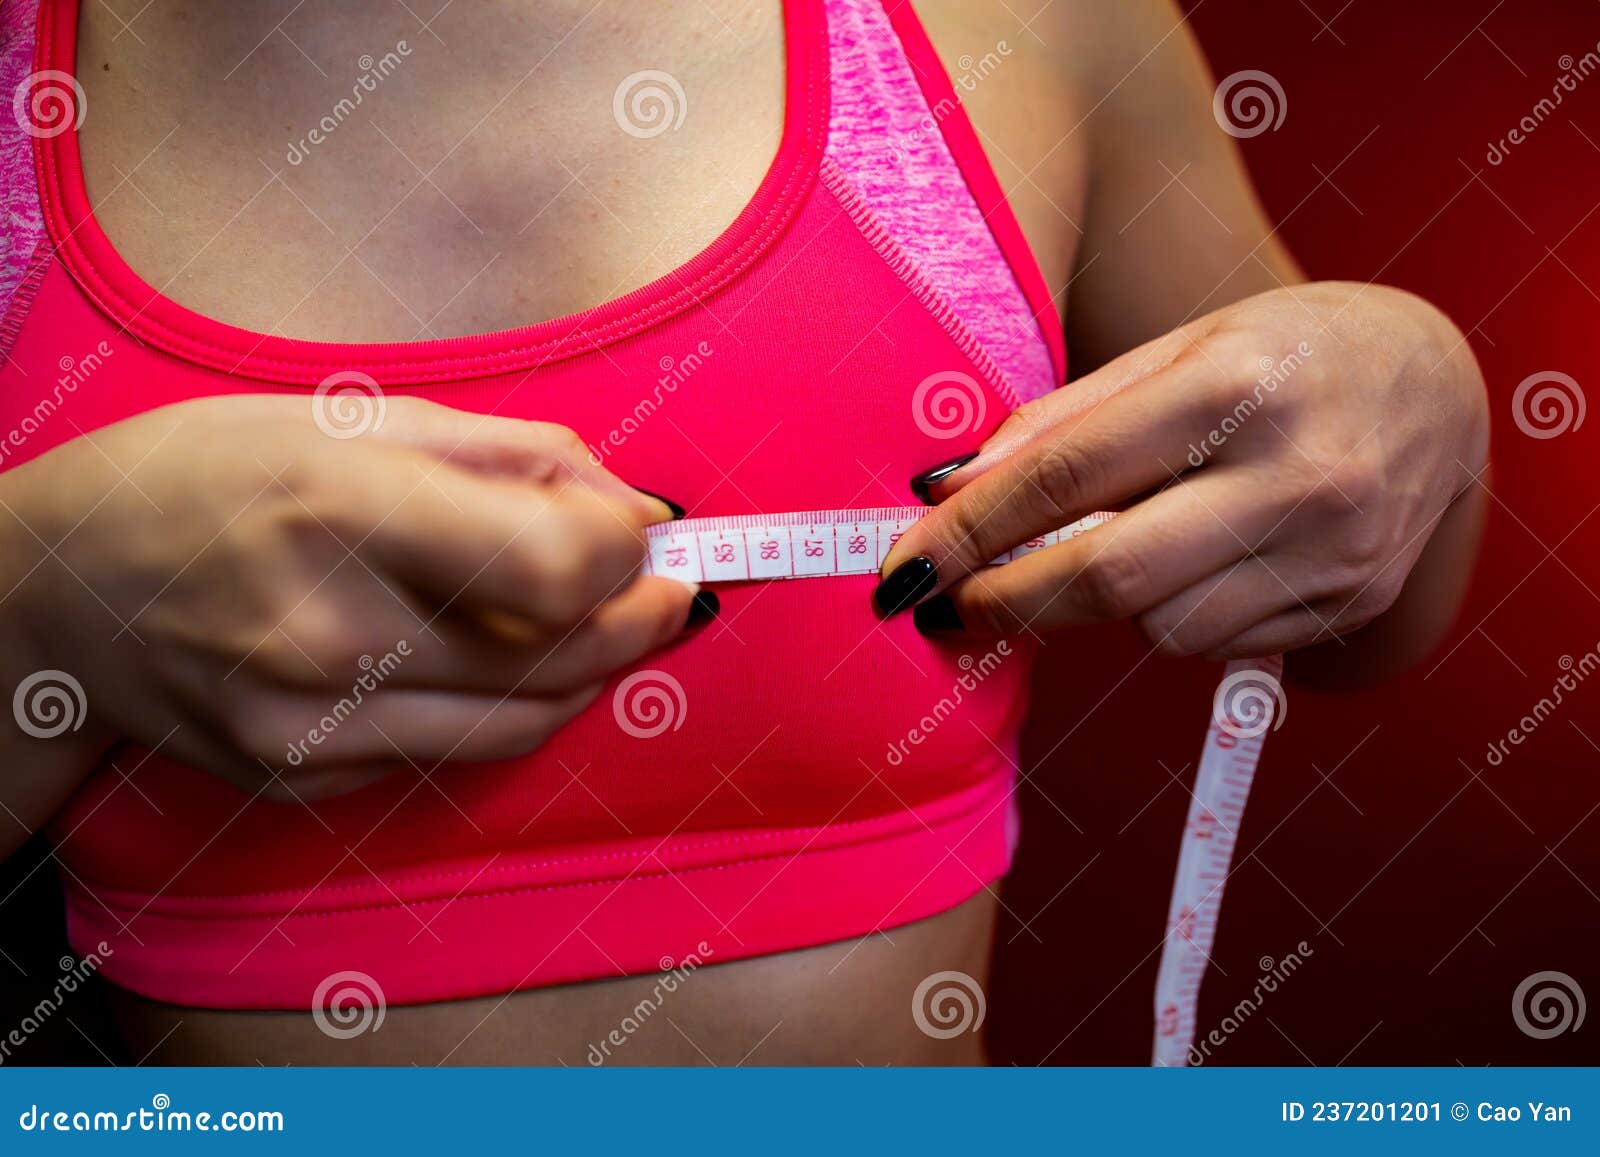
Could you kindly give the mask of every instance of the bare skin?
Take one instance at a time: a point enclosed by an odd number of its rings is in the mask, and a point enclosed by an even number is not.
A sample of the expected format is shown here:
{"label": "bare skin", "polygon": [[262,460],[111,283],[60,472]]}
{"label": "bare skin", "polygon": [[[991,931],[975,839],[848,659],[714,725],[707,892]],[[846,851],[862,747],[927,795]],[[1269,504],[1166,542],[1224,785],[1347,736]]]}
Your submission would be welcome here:
{"label": "bare skin", "polygon": [[[234,11],[196,3],[161,6],[139,21],[140,46],[93,4],[83,7],[79,68],[100,130],[80,138],[90,194],[102,226],[134,269],[177,300],[224,321],[303,338],[390,341],[498,330],[574,311],[648,281],[689,259],[737,215],[761,179],[782,131],[783,41],[777,6],[717,3],[676,18],[582,25],[531,81],[514,87],[588,7],[532,4],[517,12],[452,9],[434,28],[452,47],[445,53],[398,6],[373,4],[368,18],[325,31],[317,53],[343,62],[407,37],[414,50],[385,88],[371,121],[398,139],[390,123],[420,125],[403,135],[409,162],[372,127],[349,121],[297,167],[282,160],[293,126],[316,122],[349,87],[344,76],[320,86],[294,46],[271,37],[240,70],[266,99],[217,103],[218,76],[262,37]],[[672,995],[670,1005],[604,1058],[606,1064],[801,1063],[976,1064],[985,1060],[979,1034],[937,1039],[918,1031],[909,1016],[911,992],[930,973],[957,969],[986,984],[997,901],[988,892],[943,915],[869,938],[756,960],[708,966]],[[308,1015],[174,1008],[111,989],[128,1050],[155,1063],[337,1063],[580,1064],[657,984],[651,975],[418,1007],[389,1007],[381,1032],[330,1040]],[[680,132],[640,144],[615,131],[609,97],[617,61],[635,59],[642,45],[693,94],[694,112]],[[514,93],[419,190],[417,168],[433,167],[508,90]],[[252,252],[250,281],[241,283],[238,253]],[[1066,244],[1067,224],[1057,218],[1050,246]],[[181,121],[153,161],[131,170]],[[263,28],[283,14],[263,4]],[[360,261],[338,259],[358,242]]]}
{"label": "bare skin", "polygon": [[117,989],[117,1014],[131,1051],[157,1064],[302,1064],[831,1065],[970,1065],[986,1063],[982,1036],[968,1031],[941,1040],[916,1030],[910,1017],[911,995],[920,981],[937,972],[956,969],[986,985],[996,903],[986,894],[947,913],[868,938],[739,962],[711,965],[692,973],[663,999],[656,975],[533,990],[474,1000],[388,1008],[380,1030],[332,1040],[302,1013],[223,1012],[162,1006]]}
{"label": "bare skin", "polygon": [[[621,5],[588,19],[589,4],[447,5],[429,34],[399,4],[344,5],[341,18],[290,22],[302,46],[270,32],[290,4],[212,6],[187,0],[150,9],[132,38],[100,4],[83,6],[79,74],[95,112],[80,134],[87,178],[101,224],[133,267],[175,299],[222,320],[297,337],[375,341],[491,331],[573,311],[647,282],[691,256],[731,221],[756,187],[780,135],[783,57],[777,5],[715,0],[658,15]],[[1257,206],[1234,150],[1211,121],[1211,81],[1165,0],[1108,5],[1092,0],[994,8],[949,1],[916,6],[951,72],[1004,46],[1003,64],[962,95],[1058,301],[1078,369],[1094,368],[1219,308],[1304,281]],[[904,1014],[913,988],[932,971],[955,968],[984,981],[996,900],[983,894],[953,912],[863,941],[706,968],[607,1063],[981,1062],[979,1038],[930,1039]],[[305,1016],[170,1009],[124,994],[118,1001],[131,1052],[162,1062],[584,1063],[588,1046],[630,1013],[654,982],[646,977],[389,1011],[381,1033],[330,1041]],[[1399,575],[1392,605],[1321,662],[1307,650],[1302,676],[1337,680],[1404,641],[1408,656],[1433,640],[1458,600],[1482,511],[1469,486]],[[645,65],[673,73],[695,102],[682,130],[639,149],[611,123],[610,92],[620,74]],[[352,62],[406,38],[414,49],[372,102],[297,166],[283,161],[285,146],[350,90],[344,71],[322,80],[305,60]],[[1006,464],[1035,431],[1011,429],[1012,439],[939,493],[965,490],[974,521],[1003,504],[977,480]],[[995,617],[1033,596],[1024,589],[966,609]],[[1152,375],[1144,371],[1105,387],[1108,394]],[[1043,430],[1082,416],[1050,414]],[[137,4],[110,5],[131,20]]]}

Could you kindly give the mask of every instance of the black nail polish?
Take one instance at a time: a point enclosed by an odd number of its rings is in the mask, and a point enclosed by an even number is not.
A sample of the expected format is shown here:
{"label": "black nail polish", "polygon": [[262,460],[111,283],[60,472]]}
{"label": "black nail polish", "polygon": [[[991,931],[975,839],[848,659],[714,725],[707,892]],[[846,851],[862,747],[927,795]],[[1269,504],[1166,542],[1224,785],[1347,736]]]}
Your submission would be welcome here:
{"label": "black nail polish", "polygon": [[930,493],[931,487],[946,478],[977,457],[979,452],[974,451],[939,465],[912,478],[909,484],[912,491],[919,500],[925,504],[930,504]]}
{"label": "black nail polish", "polygon": [[938,581],[937,569],[932,560],[924,556],[918,556],[900,565],[876,587],[873,597],[878,611],[885,617],[898,613],[914,605],[934,589]]}
{"label": "black nail polish", "polygon": [[720,611],[720,599],[713,591],[703,589],[695,594],[685,626],[686,631],[698,630],[714,619]]}
{"label": "black nail polish", "polygon": [[918,631],[924,634],[935,634],[964,631],[964,624],[952,600],[948,596],[940,594],[917,605],[913,611],[913,620]]}
{"label": "black nail polish", "polygon": [[671,511],[673,520],[680,520],[686,517],[687,511],[683,506],[664,496],[636,487],[634,488],[640,492],[665,504]]}

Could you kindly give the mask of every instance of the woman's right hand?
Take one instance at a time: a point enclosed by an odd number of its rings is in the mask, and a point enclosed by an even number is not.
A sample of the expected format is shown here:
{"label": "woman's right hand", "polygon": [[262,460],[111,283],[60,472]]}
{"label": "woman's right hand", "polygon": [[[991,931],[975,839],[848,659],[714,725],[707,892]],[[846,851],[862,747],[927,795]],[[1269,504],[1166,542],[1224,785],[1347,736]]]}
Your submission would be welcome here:
{"label": "woman's right hand", "polygon": [[[88,707],[82,737],[128,738],[274,799],[308,799],[352,790],[395,768],[508,757],[534,749],[596,697],[608,675],[684,632],[696,588],[638,574],[646,525],[671,518],[671,509],[593,464],[578,436],[560,426],[465,413],[410,398],[389,398],[380,428],[355,438],[331,438],[315,421],[306,397],[241,396],[180,403],[94,431],[0,476],[5,551],[37,561],[4,576],[12,591],[2,604],[7,691],[34,671],[59,669],[81,684]],[[65,798],[75,781],[3,795]],[[20,740],[35,751],[59,740]]]}

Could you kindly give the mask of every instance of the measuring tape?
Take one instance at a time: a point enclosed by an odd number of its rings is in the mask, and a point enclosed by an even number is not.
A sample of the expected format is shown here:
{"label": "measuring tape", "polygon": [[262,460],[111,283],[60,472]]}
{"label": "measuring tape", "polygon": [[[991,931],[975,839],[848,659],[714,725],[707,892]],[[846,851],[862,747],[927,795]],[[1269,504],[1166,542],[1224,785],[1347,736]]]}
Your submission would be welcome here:
{"label": "measuring tape", "polygon": [[[651,525],[647,532],[649,553],[642,572],[694,583],[774,580],[876,574],[892,547],[903,533],[929,511],[925,506],[901,506],[848,510],[699,518]],[[1077,536],[1115,517],[1109,513],[1094,513],[1071,525],[1027,542],[993,561],[997,564],[1011,561]]]}
{"label": "measuring tape", "polygon": [[[1282,720],[1281,657],[1229,662],[1214,702],[1182,838],[1157,977],[1153,1065],[1180,1066],[1187,1064],[1194,1039],[1199,991],[1214,942],[1225,883],[1265,732]],[[762,581],[877,574],[899,537],[929,511],[924,506],[895,507],[698,518],[652,525],[647,532],[648,553],[642,572],[695,583]],[[1111,520],[1116,515],[1102,511],[1029,541],[991,561],[997,566],[1071,539]]]}

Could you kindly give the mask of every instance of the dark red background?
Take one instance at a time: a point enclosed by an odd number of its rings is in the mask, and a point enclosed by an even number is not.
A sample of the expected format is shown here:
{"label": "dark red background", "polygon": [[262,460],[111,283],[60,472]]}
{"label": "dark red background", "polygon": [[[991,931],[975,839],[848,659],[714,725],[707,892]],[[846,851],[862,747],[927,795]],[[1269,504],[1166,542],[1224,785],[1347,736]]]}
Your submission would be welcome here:
{"label": "dark red background", "polygon": [[[1484,154],[1552,89],[1566,55],[1580,57],[1600,43],[1600,6],[1592,0],[1279,0],[1189,0],[1188,9],[1218,76],[1255,68],[1276,76],[1289,98],[1285,124],[1243,146],[1267,207],[1312,276],[1384,280],[1430,296],[1469,331],[1493,391],[1498,502],[1471,600],[1457,633],[1414,674],[1377,692],[1344,698],[1293,695],[1286,728],[1272,736],[1245,826],[1199,1019],[1204,1033],[1255,986],[1261,956],[1279,960],[1305,939],[1314,954],[1217,1052],[1214,1063],[1520,1064],[1600,1061],[1600,1007],[1579,1031],[1541,1042],[1522,1034],[1511,1017],[1512,991],[1531,972],[1563,970],[1600,1002],[1600,678],[1585,686],[1500,767],[1486,767],[1485,748],[1550,690],[1562,656],[1580,657],[1600,644],[1599,414],[1554,440],[1530,439],[1511,422],[1511,390],[1535,371],[1571,373],[1600,406],[1600,73],[1592,77],[1498,167]],[[994,1054],[1001,1063],[1147,1063],[1155,959],[1187,797],[1161,766],[1190,777],[1216,670],[1203,664],[1143,663],[1089,723],[1082,714],[1145,655],[1135,639],[1110,630],[1082,638],[1079,663],[1054,646],[1029,744],[1036,757],[1071,732],[1023,791],[1027,830],[989,1004]],[[44,870],[33,877],[35,923],[9,920],[0,948],[35,975],[53,976],[60,943],[40,934],[60,918]],[[34,1037],[25,1059],[98,1061],[87,1039],[108,1039],[87,1002]],[[31,1006],[14,969],[0,960],[0,1004]],[[0,872],[3,893],[32,866],[20,857]]]}
{"label": "dark red background", "polygon": [[[1553,369],[1572,375],[1600,407],[1600,71],[1594,74],[1497,167],[1485,155],[1558,81],[1563,58],[1600,50],[1600,7],[1591,0],[1407,0],[1191,1],[1185,4],[1217,76],[1255,68],[1276,76],[1288,96],[1284,126],[1242,144],[1267,209],[1312,277],[1387,281],[1430,297],[1469,332],[1492,391],[1497,501],[1480,570],[1461,624],[1436,655],[1410,676],[1369,694],[1326,698],[1292,691],[1285,729],[1271,736],[1243,830],[1198,1022],[1204,1034],[1256,986],[1262,956],[1278,961],[1305,939],[1315,953],[1214,1055],[1213,1064],[1522,1064],[1600,1062],[1600,1006],[1578,1031],[1541,1041],[1521,1033],[1510,1014],[1513,990],[1532,972],[1562,970],[1600,1004],[1600,675],[1591,679],[1498,768],[1486,765],[1486,749],[1552,689],[1561,660],[1600,648],[1600,412],[1556,439],[1531,439],[1512,422],[1511,393],[1527,375]],[[1030,744],[1035,760],[1070,732],[1023,791],[1025,835],[989,1007],[996,1059],[1003,1063],[1147,1063],[1155,962],[1187,797],[1160,765],[1191,778],[1216,667],[1146,661],[1089,723],[1082,716],[1146,651],[1126,633],[1085,636],[1082,667],[1056,646],[1041,680]]]}

